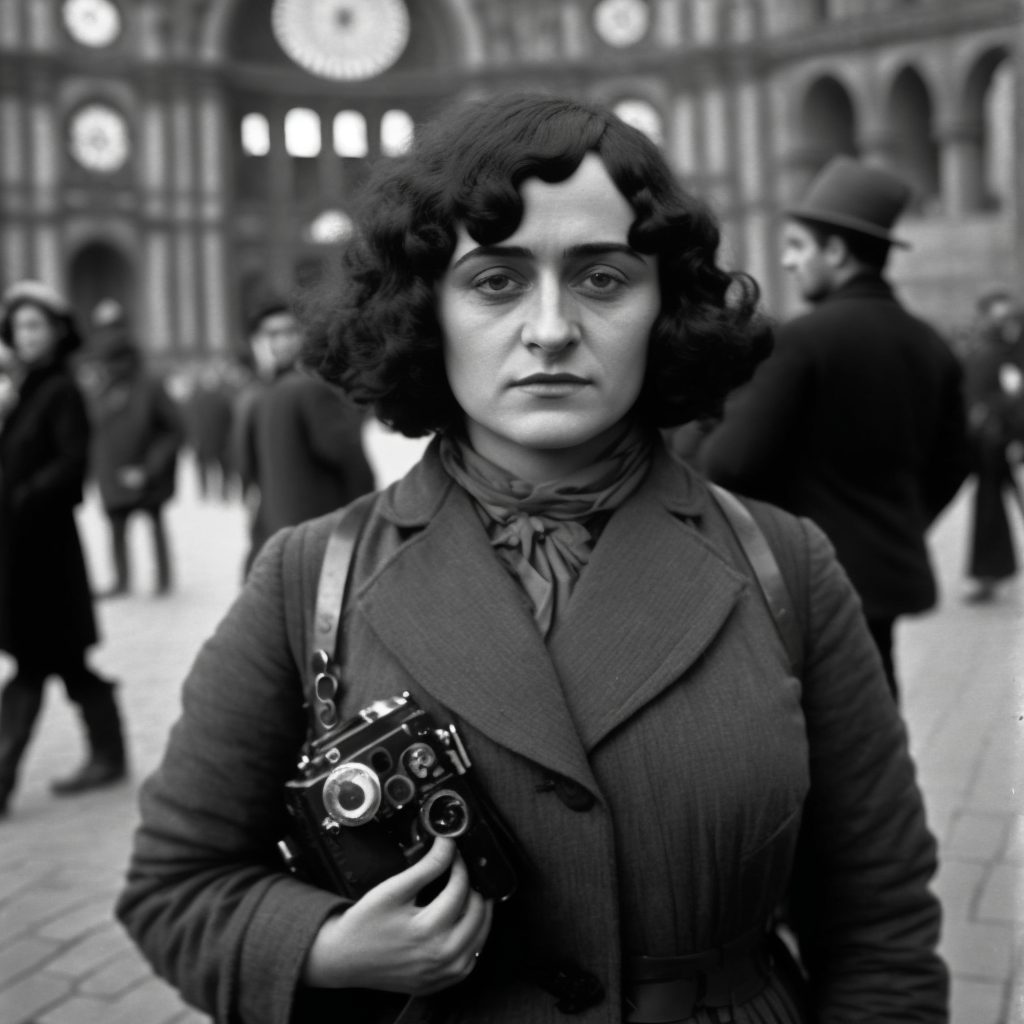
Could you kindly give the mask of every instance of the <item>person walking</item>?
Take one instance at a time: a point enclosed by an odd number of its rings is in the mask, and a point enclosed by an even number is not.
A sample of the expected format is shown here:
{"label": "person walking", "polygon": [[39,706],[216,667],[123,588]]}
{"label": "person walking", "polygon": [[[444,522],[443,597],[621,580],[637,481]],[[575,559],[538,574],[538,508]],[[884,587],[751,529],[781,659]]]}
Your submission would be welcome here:
{"label": "person walking", "polygon": [[815,521],[829,537],[862,602],[894,696],[898,694],[892,651],[894,622],[899,615],[923,611],[935,604],[936,586],[925,542],[926,530],[958,490],[969,469],[969,453],[963,405],[963,375],[958,360],[932,327],[906,311],[883,274],[894,238],[891,229],[910,198],[910,188],[896,175],[843,156],[830,161],[812,184],[803,202],[789,211],[783,234],[783,264],[812,310],[778,329],[775,352],[758,370],[751,382],[728,399],[723,420],[705,439],[699,459],[710,478],[745,495],[766,500]]}
{"label": "person walking", "polygon": [[0,814],[6,813],[17,779],[19,766],[41,707],[45,681],[51,674],[61,677],[69,698],[79,706],[89,742],[89,757],[78,771],[52,784],[56,794],[72,794],[117,781],[127,774],[122,724],[113,685],[86,665],[85,652],[98,638],[85,562],[74,518],[74,507],[80,503],[86,470],[90,428],[84,401],[67,363],[82,341],[63,297],[42,283],[27,280],[12,286],[3,297],[0,342],[15,354],[18,369],[8,379],[0,419],[0,647],[17,660],[17,672],[0,695]]}
{"label": "person walking", "polygon": [[296,365],[305,337],[291,308],[278,304],[262,312],[256,331],[266,336],[274,356],[275,380],[255,401],[250,424],[255,481],[259,488],[258,533],[254,535],[249,565],[267,539],[278,530],[330,512],[374,489],[374,477],[362,444],[362,414],[340,389],[299,369]]}
{"label": "person walking", "polygon": [[995,599],[999,584],[1016,574],[1017,562],[1006,496],[1024,512],[1024,502],[1008,454],[1009,445],[1024,440],[1022,412],[1024,408],[1024,316],[1014,309],[1009,294],[985,296],[979,304],[979,328],[975,343],[965,360],[968,417],[973,448],[976,482],[971,515],[968,574],[978,585],[966,598],[969,603],[986,603]]}
{"label": "person walking", "polygon": [[143,512],[150,521],[157,569],[156,594],[166,595],[172,588],[171,561],[162,508],[174,493],[177,454],[185,435],[178,409],[158,379],[146,373],[138,346],[123,326],[117,326],[96,338],[95,351],[102,368],[100,388],[94,402],[95,434],[93,449],[93,467],[110,527],[116,583],[100,596],[115,597],[130,593],[131,577],[126,528],[132,513]]}
{"label": "person walking", "polygon": [[233,469],[230,457],[230,443],[232,424],[232,398],[229,394],[223,366],[218,363],[209,363],[196,370],[192,389],[182,406],[182,417],[185,422],[188,441],[194,455],[199,495],[204,499],[217,487],[221,500],[230,500],[233,487]]}

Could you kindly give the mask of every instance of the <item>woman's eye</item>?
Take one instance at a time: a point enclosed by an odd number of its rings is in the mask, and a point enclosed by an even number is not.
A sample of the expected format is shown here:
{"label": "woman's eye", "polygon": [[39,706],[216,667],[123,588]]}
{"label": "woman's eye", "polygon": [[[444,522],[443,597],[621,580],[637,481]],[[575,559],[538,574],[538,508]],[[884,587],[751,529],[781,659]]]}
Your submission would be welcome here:
{"label": "woman's eye", "polygon": [[500,294],[511,290],[514,284],[513,280],[508,275],[502,274],[493,274],[477,280],[475,287],[482,292],[493,294]]}
{"label": "woman's eye", "polygon": [[619,277],[608,272],[599,270],[590,272],[583,280],[589,291],[601,293],[612,292],[624,283]]}

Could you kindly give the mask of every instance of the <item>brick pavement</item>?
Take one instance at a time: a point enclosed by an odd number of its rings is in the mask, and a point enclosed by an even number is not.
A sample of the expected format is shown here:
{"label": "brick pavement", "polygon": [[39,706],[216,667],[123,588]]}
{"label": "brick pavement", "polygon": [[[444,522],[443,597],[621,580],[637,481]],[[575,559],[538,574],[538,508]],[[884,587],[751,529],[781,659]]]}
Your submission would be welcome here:
{"label": "brick pavement", "polygon": [[[70,800],[56,800],[48,794],[47,779],[72,767],[83,752],[80,732],[64,695],[52,684],[11,820],[0,826],[0,1024],[201,1024],[208,1019],[184,1006],[175,993],[153,976],[111,918],[110,908],[121,881],[134,820],[136,783],[155,765],[178,704],[178,687],[197,647],[234,595],[244,547],[242,512],[235,506],[196,501],[188,474],[183,474],[183,497],[171,508],[170,525],[181,579],[175,595],[161,600],[148,596],[152,567],[143,529],[131,537],[139,560],[140,596],[101,607],[106,642],[94,655],[97,666],[122,680],[133,767],[132,783]],[[943,950],[954,973],[952,1024],[1017,1024],[1024,1021],[1024,823],[1020,737],[1024,723],[1024,586],[1017,582],[995,606],[975,607],[961,602],[966,495],[962,495],[933,537],[945,596],[941,610],[903,623],[897,637],[898,669],[904,682],[904,704],[932,825],[942,844],[942,868],[936,885],[947,909]],[[106,538],[97,508],[89,503],[81,518],[96,582],[107,582]]]}

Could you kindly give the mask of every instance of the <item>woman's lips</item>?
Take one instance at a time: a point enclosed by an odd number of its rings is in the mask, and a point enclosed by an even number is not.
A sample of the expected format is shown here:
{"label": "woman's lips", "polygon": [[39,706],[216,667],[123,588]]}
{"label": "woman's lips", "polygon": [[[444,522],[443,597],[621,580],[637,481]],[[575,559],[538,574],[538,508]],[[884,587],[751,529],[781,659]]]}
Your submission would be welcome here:
{"label": "woman's lips", "polygon": [[536,397],[549,398],[556,398],[568,396],[591,384],[589,379],[570,374],[561,373],[559,374],[533,374],[515,381],[512,386],[518,390],[525,392]]}

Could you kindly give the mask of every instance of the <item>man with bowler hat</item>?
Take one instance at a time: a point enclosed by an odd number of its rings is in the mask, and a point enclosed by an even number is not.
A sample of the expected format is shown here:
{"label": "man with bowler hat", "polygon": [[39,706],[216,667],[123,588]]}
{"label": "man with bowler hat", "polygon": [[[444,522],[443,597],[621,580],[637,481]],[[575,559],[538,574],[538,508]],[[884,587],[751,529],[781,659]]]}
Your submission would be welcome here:
{"label": "man with bowler hat", "polygon": [[743,494],[768,501],[815,521],[827,534],[859,594],[895,698],[897,694],[892,655],[893,627],[897,615],[925,611],[936,602],[936,586],[925,543],[926,529],[956,493],[969,468],[961,367],[948,346],[928,324],[908,313],[883,275],[891,245],[907,245],[892,235],[893,225],[911,197],[910,187],[893,173],[841,156],[831,161],[812,183],[803,203],[787,211],[783,237],[783,265],[813,309],[778,329],[775,350],[750,383],[729,397],[723,421],[710,433],[699,456],[710,478]]}

